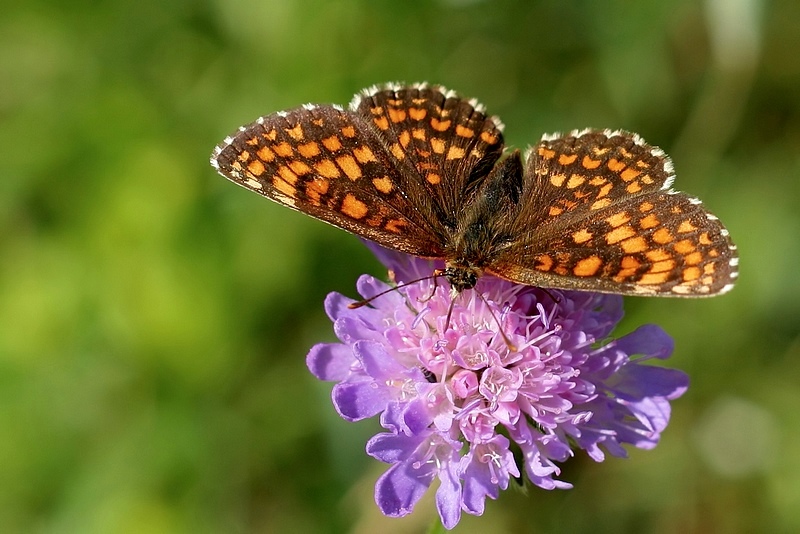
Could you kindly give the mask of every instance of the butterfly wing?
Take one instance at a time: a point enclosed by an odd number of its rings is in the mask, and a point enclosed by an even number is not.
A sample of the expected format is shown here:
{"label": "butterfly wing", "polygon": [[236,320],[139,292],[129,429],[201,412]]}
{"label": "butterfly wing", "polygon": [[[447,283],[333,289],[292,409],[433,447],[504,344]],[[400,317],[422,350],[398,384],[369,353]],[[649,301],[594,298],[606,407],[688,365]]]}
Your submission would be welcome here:
{"label": "butterfly wing", "polygon": [[307,106],[267,116],[241,128],[214,150],[211,162],[223,176],[242,186],[290,208],[300,211],[389,248],[409,253],[433,257],[440,256],[442,250],[426,216],[416,208],[413,199],[424,194],[424,189],[412,180],[407,180],[408,166],[389,152],[374,126],[352,113],[333,106]]}
{"label": "butterfly wing", "polygon": [[589,130],[560,137],[546,137],[529,152],[519,212],[508,232],[516,238],[497,255],[488,271],[501,277],[521,283],[546,287],[599,291],[635,295],[706,296],[724,292],[731,289],[737,275],[736,249],[719,220],[703,208],[700,201],[669,189],[674,177],[671,162],[661,150],[647,144],[633,133]]}
{"label": "butterfly wing", "polygon": [[466,205],[472,201],[478,188],[502,153],[503,147],[502,125],[496,117],[489,117],[478,101],[465,99],[442,87],[417,84],[412,86],[391,85],[367,89],[358,95],[351,104],[351,109],[372,123],[380,133],[392,155],[410,166],[410,173],[425,192],[424,197],[414,199],[418,209],[422,209],[431,224],[438,227],[444,240],[451,238]]}
{"label": "butterfly wing", "polygon": [[440,87],[420,84],[407,87],[397,86],[375,87],[358,94],[349,111],[333,106],[310,105],[264,117],[240,129],[215,149],[210,162],[223,176],[272,200],[392,249],[424,257],[442,257],[464,202],[465,189],[484,178],[503,150],[499,122],[485,115],[477,103],[461,99]]}

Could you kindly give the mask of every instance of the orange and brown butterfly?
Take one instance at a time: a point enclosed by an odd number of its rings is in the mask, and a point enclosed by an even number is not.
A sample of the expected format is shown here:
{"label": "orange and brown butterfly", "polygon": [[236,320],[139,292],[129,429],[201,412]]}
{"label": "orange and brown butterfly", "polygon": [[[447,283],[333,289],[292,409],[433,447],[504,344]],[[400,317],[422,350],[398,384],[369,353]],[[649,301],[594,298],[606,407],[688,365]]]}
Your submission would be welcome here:
{"label": "orange and brown butterfly", "polygon": [[369,88],[357,94],[347,110],[337,105],[308,105],[259,118],[222,142],[212,153],[211,164],[225,177],[272,200],[397,251],[446,261],[443,273],[456,293],[473,287],[480,275],[489,274],[518,283],[538,287],[637,295],[698,297],[720,294],[732,289],[738,273],[736,248],[723,224],[694,198],[670,189],[674,178],[673,165],[665,153],[631,132],[590,129],[545,136],[522,156],[517,150],[504,153],[502,123],[474,100],[462,98],[441,86],[389,84]]}

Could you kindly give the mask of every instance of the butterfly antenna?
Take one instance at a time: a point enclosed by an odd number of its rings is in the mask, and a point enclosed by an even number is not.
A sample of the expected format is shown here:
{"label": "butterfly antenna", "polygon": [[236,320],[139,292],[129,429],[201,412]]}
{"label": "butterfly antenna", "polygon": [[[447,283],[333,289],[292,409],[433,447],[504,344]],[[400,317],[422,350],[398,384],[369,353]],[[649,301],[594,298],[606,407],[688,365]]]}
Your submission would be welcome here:
{"label": "butterfly antenna", "polygon": [[348,305],[348,309],[356,309],[366,305],[378,298],[389,293],[419,282],[431,279],[436,279],[441,276],[443,276],[443,274],[434,273],[433,275],[423,277],[403,283],[388,289],[370,297],[359,301],[354,302]]}
{"label": "butterfly antenna", "polygon": [[517,352],[517,348],[510,340],[504,331],[501,323],[494,311],[485,298],[481,293],[476,291],[476,293],[486,306],[492,316],[497,324],[498,328],[498,331],[507,347],[509,351],[513,352]]}

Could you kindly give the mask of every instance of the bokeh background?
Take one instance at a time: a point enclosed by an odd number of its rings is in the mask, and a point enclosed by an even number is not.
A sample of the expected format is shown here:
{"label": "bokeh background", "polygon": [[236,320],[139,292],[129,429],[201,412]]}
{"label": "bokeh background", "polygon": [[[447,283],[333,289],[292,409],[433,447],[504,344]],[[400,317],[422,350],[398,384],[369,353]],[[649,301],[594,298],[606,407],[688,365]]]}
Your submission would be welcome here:
{"label": "bokeh background", "polygon": [[429,499],[403,521],[381,518],[372,500],[372,485],[385,466],[363,454],[364,442],[379,428],[375,420],[353,425],[337,418],[329,401],[330,384],[317,383],[306,370],[304,356],[313,343],[334,339],[321,302],[330,290],[355,295],[354,282],[360,273],[381,274],[381,268],[355,237],[264,200],[220,178],[207,163],[213,146],[238,126],[262,115],[308,102],[346,104],[359,88],[391,80],[438,82],[479,99],[505,122],[507,143],[524,148],[545,133],[589,126],[633,129],[674,158],[679,188],[700,197],[728,226],[741,251],[741,280],[732,294],[709,300],[629,299],[622,333],[648,322],[660,323],[677,341],[670,365],[690,372],[693,387],[674,405],[673,420],[659,447],[595,465],[582,454],[564,466],[572,491],[507,491],[481,518],[465,517],[456,532],[800,532],[800,3],[795,0],[548,1],[508,0],[368,1],[122,0],[101,2],[24,0],[1,5],[0,31],[0,531],[53,533],[310,532],[424,532],[436,517]]}

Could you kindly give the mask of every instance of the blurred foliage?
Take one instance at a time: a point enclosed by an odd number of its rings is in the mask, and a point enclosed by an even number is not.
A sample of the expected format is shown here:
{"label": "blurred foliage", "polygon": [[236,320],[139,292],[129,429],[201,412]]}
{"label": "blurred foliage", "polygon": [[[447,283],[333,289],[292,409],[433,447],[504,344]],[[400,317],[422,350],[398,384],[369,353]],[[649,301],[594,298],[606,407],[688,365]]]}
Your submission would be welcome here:
{"label": "blurred foliage", "polygon": [[307,102],[347,102],[359,88],[390,80],[439,82],[480,100],[505,121],[508,144],[523,147],[547,132],[591,126],[632,129],[669,152],[676,163],[679,188],[698,196],[727,224],[741,251],[741,282],[729,296],[710,300],[629,299],[623,332],[648,321],[662,324],[677,340],[672,365],[688,370],[694,382],[688,394],[674,404],[673,421],[658,449],[596,464],[580,455],[565,465],[564,478],[576,484],[572,491],[507,491],[481,518],[465,517],[457,532],[800,532],[800,237],[800,2],[792,0],[579,1],[575,0],[303,1],[28,1],[4,3],[0,25],[0,453],[0,532],[423,532],[436,516],[429,500],[403,521],[382,518],[372,500],[372,485],[385,466],[366,457],[362,448],[378,424],[340,421],[329,402],[330,384],[315,383],[303,359],[311,344],[334,338],[321,301],[329,290],[354,295],[354,281],[362,272],[382,273],[358,239],[228,184],[207,164],[211,148],[227,134],[258,116]]}

